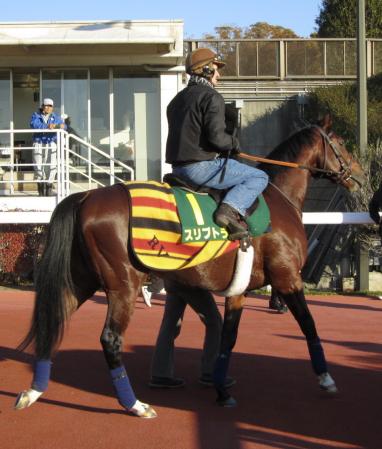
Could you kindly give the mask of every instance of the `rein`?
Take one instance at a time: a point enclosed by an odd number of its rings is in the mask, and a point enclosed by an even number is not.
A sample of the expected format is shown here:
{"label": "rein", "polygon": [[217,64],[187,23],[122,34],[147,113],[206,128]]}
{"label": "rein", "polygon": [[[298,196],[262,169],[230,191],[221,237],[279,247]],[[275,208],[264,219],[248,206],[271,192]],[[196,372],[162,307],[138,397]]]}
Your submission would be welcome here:
{"label": "rein", "polygon": [[[335,144],[330,138],[330,133],[328,136],[322,129],[322,128],[316,125],[310,125],[311,127],[316,128],[322,137],[324,145],[324,168],[319,168],[295,163],[269,159],[251,155],[244,153],[239,153],[238,156],[244,159],[265,163],[293,168],[297,168],[320,173],[329,177],[335,177],[338,181],[352,179],[356,182],[361,185],[360,181],[352,174],[351,167],[351,158],[349,162],[346,162]],[[335,171],[326,169],[327,151],[327,143],[332,150],[340,165],[340,171]]]}
{"label": "rein", "polygon": [[298,168],[307,170],[312,171],[312,170],[330,175],[340,174],[340,172],[334,172],[330,170],[313,167],[295,163],[276,160],[255,156],[240,152],[238,156],[244,159],[259,162],[288,167],[293,168]]}
{"label": "rein", "polygon": [[[281,166],[302,169],[312,172],[317,172],[330,177],[335,178],[337,182],[344,180],[352,179],[360,185],[362,185],[361,181],[354,174],[353,176],[351,167],[352,163],[352,156],[348,162],[343,157],[336,145],[332,140],[329,135],[324,132],[322,128],[316,125],[310,125],[310,127],[316,128],[320,134],[323,141],[324,159],[323,168],[319,168],[296,163],[270,159],[251,155],[244,153],[239,153],[238,156],[244,159],[259,162]],[[326,169],[327,157],[327,150],[328,146],[333,152],[340,166],[340,171],[335,171]],[[289,204],[295,208],[301,216],[302,212],[298,206],[276,185],[270,182],[269,184],[281,194]]]}

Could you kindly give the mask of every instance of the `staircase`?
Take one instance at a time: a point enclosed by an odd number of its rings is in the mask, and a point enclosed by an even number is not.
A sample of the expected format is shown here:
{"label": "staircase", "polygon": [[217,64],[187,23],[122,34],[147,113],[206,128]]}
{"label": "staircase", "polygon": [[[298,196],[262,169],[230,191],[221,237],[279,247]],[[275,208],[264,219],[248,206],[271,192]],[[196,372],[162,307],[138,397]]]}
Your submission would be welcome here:
{"label": "staircase", "polygon": [[26,154],[29,161],[33,147],[14,145],[15,135],[28,134],[42,131],[29,129],[19,130],[0,130],[0,139],[11,143],[7,145],[0,145],[0,223],[39,223],[48,222],[51,213],[56,205],[64,198],[74,192],[84,191],[134,179],[134,170],[132,166],[115,158],[75,135],[62,130],[45,130],[57,134],[57,176],[54,185],[53,196],[49,197],[38,196],[37,183],[34,177],[34,162],[25,162],[20,158],[20,154]]}

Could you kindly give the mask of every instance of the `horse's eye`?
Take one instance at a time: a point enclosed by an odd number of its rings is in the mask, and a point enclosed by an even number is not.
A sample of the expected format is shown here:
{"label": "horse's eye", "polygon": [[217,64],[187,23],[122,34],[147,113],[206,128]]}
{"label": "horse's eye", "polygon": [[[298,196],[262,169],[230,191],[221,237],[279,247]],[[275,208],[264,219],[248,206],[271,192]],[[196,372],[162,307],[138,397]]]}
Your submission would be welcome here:
{"label": "horse's eye", "polygon": [[343,146],[344,144],[344,140],[339,140],[339,142],[338,142],[340,146]]}

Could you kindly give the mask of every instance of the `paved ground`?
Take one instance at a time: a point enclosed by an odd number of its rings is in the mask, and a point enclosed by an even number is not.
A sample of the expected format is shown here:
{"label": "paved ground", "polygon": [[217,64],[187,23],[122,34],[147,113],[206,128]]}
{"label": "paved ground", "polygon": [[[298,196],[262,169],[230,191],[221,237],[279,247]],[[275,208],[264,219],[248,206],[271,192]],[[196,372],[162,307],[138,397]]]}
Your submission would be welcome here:
{"label": "paved ground", "polygon": [[128,329],[125,362],[138,397],[154,406],[160,416],[155,420],[144,420],[127,416],[115,400],[108,373],[99,344],[99,338],[106,310],[104,296],[97,296],[75,314],[54,365],[49,389],[35,405],[23,411],[14,411],[12,407],[18,392],[29,386],[31,380],[30,355],[17,353],[14,349],[26,331],[32,311],[32,292],[0,291],[0,444],[2,449],[88,449],[92,448],[119,449],[250,449],[276,448],[285,449],[382,448],[382,329],[381,322],[382,302],[376,299],[340,296],[313,296],[308,299],[331,366],[331,372],[340,387],[340,394],[332,399],[319,390],[308,361],[305,343],[291,315],[279,315],[267,310],[267,301],[261,298],[249,298],[244,314],[231,372],[238,382],[233,391],[239,407],[232,409],[222,409],[215,405],[215,393],[211,390],[201,388],[197,383],[203,328],[193,311],[187,312],[182,333],[177,342],[176,374],[187,379],[187,388],[175,391],[152,391],[147,386],[152,350],[163,310],[163,301],[158,297],[150,310],[139,302],[131,325]]}

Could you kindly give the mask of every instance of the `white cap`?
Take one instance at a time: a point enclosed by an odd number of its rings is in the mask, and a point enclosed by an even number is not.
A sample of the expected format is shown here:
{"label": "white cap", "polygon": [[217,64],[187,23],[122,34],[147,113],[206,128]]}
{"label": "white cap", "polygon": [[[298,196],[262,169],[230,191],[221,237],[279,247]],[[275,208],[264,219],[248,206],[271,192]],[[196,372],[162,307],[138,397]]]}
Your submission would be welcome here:
{"label": "white cap", "polygon": [[54,104],[53,100],[50,98],[46,98],[44,99],[42,104],[44,105],[48,105],[53,106]]}

